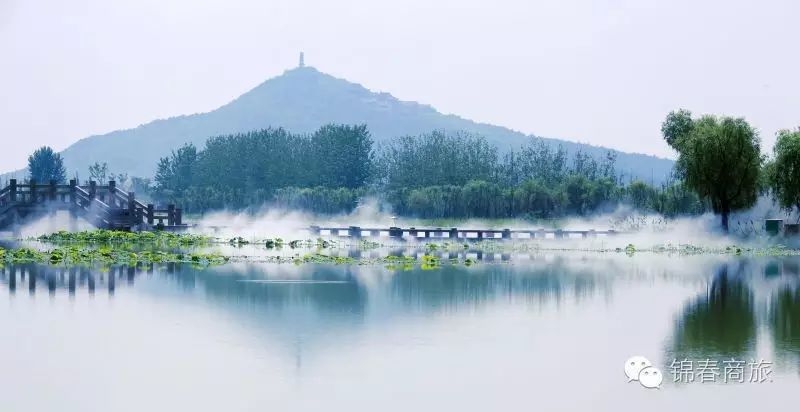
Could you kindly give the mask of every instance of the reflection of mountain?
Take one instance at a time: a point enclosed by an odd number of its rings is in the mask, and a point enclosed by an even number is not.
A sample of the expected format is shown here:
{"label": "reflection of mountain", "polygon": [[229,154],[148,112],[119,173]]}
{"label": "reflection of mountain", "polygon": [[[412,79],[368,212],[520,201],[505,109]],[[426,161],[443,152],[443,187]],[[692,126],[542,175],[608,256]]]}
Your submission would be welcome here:
{"label": "reflection of mountain", "polygon": [[201,272],[184,267],[178,274],[178,278],[185,282],[188,277],[200,285],[208,297],[241,306],[260,307],[279,310],[292,305],[302,306],[306,309],[314,308],[316,312],[337,315],[343,312],[356,317],[363,314],[367,299],[367,292],[362,284],[357,281],[349,269],[324,266],[315,267],[300,279],[301,283],[272,283],[270,277],[264,278],[262,272],[253,266],[248,266],[245,270],[229,268],[218,268],[213,272]]}
{"label": "reflection of mountain", "polygon": [[[605,277],[598,277],[589,267],[577,268],[564,259],[556,259],[551,262],[538,262],[523,268],[501,264],[487,264],[469,268],[447,265],[435,270],[423,270],[417,266],[413,270],[388,271],[379,267],[313,265],[300,267],[285,265],[232,265],[208,269],[194,268],[188,265],[171,264],[130,267],[115,266],[101,271],[87,268],[68,268],[34,264],[9,265],[0,269],[0,277],[14,291],[24,282],[34,289],[36,284],[45,285],[53,292],[60,287],[74,292],[75,287],[106,288],[112,290],[119,284],[134,284],[136,277],[145,271],[173,284],[171,289],[189,293],[200,292],[207,298],[227,305],[261,311],[270,309],[284,314],[293,307],[302,307],[303,312],[311,310],[322,316],[362,316],[367,309],[368,298],[379,300],[381,307],[395,308],[394,313],[409,309],[436,312],[439,308],[481,305],[497,298],[513,296],[544,302],[557,301],[568,295],[578,298],[593,295],[598,281],[605,282]],[[369,282],[373,278],[385,279],[383,283]]]}
{"label": "reflection of mountain", "polygon": [[754,350],[755,344],[756,322],[752,293],[739,276],[730,276],[727,263],[719,269],[712,281],[711,286],[706,295],[699,298],[689,304],[677,319],[672,346],[667,352],[673,352],[665,359],[695,359],[744,358],[746,354]]}
{"label": "reflection of mountain", "polygon": [[205,270],[196,270],[186,266],[176,267],[173,271],[160,273],[160,279],[168,279],[185,292],[202,296],[234,316],[238,324],[279,342],[297,358],[298,365],[308,361],[308,357],[347,345],[363,331],[384,328],[389,330],[406,321],[417,318],[420,313],[432,316],[452,310],[483,307],[496,299],[516,298],[541,302],[557,301],[565,296],[585,297],[593,294],[600,283],[606,279],[589,270],[575,270],[559,259],[552,263],[541,262],[522,268],[500,264],[482,264],[474,267],[448,266],[435,270],[415,270],[391,272],[381,267],[310,265],[234,265]]}

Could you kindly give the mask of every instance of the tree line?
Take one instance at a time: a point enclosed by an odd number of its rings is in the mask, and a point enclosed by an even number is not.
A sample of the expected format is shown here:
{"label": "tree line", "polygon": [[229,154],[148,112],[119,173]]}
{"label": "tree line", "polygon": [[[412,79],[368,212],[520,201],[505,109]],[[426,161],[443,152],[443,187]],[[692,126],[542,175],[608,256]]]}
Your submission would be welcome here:
{"label": "tree line", "polygon": [[672,215],[700,213],[706,209],[705,203],[679,183],[655,187],[639,182],[622,183],[615,170],[615,156],[611,151],[601,160],[579,151],[569,156],[563,148],[553,148],[536,138],[520,148],[502,154],[482,136],[460,132],[450,133],[435,131],[417,136],[403,136],[379,145],[374,144],[365,126],[328,125],[309,135],[297,135],[280,128],[211,138],[203,150],[187,145],[162,158],[157,169],[153,191],[156,198],[182,205],[185,210],[196,212],[225,208],[240,209],[267,204],[325,213],[352,211],[366,195],[378,197],[402,215],[425,217],[511,217],[550,218],[573,214],[580,215],[609,210],[624,202],[642,210]]}
{"label": "tree line", "polygon": [[[600,160],[579,151],[570,155],[561,147],[555,148],[534,137],[520,148],[501,153],[482,136],[467,133],[435,131],[417,136],[402,136],[377,146],[365,125],[327,125],[310,134],[294,134],[280,128],[210,138],[201,150],[192,145],[183,146],[160,160],[154,179],[130,178],[130,185],[139,193],[145,192],[159,202],[180,204],[188,212],[256,207],[268,204],[323,213],[351,212],[365,196],[377,196],[399,214],[423,217],[514,217],[547,218],[603,212],[625,203],[639,210],[659,213],[670,216],[702,213],[709,209],[720,215],[722,227],[727,230],[730,213],[751,207],[759,195],[771,194],[777,204],[789,211],[800,209],[800,129],[780,131],[771,157],[761,154],[759,133],[742,118],[707,115],[695,118],[686,109],[670,112],[661,126],[664,139],[678,154],[673,181],[656,187],[641,181],[623,182],[615,169],[615,155],[610,151]],[[41,182],[66,180],[62,158],[45,146],[29,157],[29,178]],[[114,177],[105,164],[97,163],[90,168],[92,178]]]}

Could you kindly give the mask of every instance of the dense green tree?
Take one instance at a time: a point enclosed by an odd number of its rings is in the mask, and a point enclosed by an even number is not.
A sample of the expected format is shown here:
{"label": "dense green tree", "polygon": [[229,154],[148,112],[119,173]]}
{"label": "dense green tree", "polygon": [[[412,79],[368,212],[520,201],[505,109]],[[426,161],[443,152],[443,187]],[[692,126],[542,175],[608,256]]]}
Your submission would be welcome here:
{"label": "dense green tree", "polygon": [[158,165],[155,178],[155,191],[161,196],[172,200],[179,199],[184,192],[192,185],[194,177],[195,167],[197,160],[197,150],[193,145],[188,144],[171,153],[169,157],[161,158]]}
{"label": "dense green tree", "polygon": [[570,175],[564,185],[564,190],[567,200],[567,207],[570,212],[575,214],[582,215],[588,212],[591,206],[591,197],[593,189],[591,181],[585,176],[577,174]]}
{"label": "dense green tree", "polygon": [[405,136],[393,140],[382,148],[378,161],[385,186],[390,190],[440,185],[462,185],[471,180],[492,180],[497,170],[497,149],[486,141],[483,137],[462,133],[449,134],[439,131],[417,136]]}
{"label": "dense green tree", "polygon": [[635,181],[627,185],[626,192],[630,205],[639,210],[655,210],[658,195],[658,191],[653,187],[641,181]]}
{"label": "dense green tree", "polygon": [[566,203],[566,199],[560,191],[555,191],[550,189],[539,181],[535,180],[527,180],[518,187],[513,190],[513,215],[518,216],[524,216],[530,218],[550,218],[559,214]]}
{"label": "dense green tree", "polygon": [[665,184],[658,193],[655,211],[667,217],[673,217],[679,215],[696,215],[704,213],[708,209],[705,202],[699,198],[695,192],[689,189],[681,182]]}
{"label": "dense green tree", "polygon": [[314,173],[318,184],[324,187],[335,188],[342,187],[352,189],[364,186],[370,177],[373,159],[373,142],[365,125],[339,125],[329,124],[316,131],[311,137],[311,169]]}
{"label": "dense green tree", "polygon": [[[727,231],[730,212],[751,207],[756,201],[760,168],[763,160],[760,151],[760,141],[757,133],[743,118],[719,117],[707,115],[695,120],[688,111],[670,112],[662,127],[665,140],[680,154],[675,168],[686,185],[697,193],[700,197],[709,201],[714,212],[720,214],[723,230]],[[687,122],[687,116],[691,121]]]}
{"label": "dense green tree", "polygon": [[[800,211],[800,129],[794,131],[784,130],[778,132],[777,141],[773,149],[774,153],[774,157],[773,161],[768,168],[768,176],[769,184],[773,191],[775,198],[781,207],[790,210],[795,207]],[[800,212],[797,219],[800,220]]]}
{"label": "dense green tree", "polygon": [[[282,129],[268,129],[242,134],[211,137],[202,151],[188,145],[161,159],[156,174],[154,191],[159,199],[182,204],[189,211],[207,210],[217,208],[238,208],[257,207],[265,202],[281,200],[282,204],[320,205],[345,204],[335,198],[341,193],[319,189],[347,189],[352,191],[366,186],[369,182],[374,166],[371,136],[365,126],[326,125],[311,135],[294,135]],[[297,188],[280,193],[279,199],[278,191],[285,188]],[[302,188],[314,188],[314,191],[302,191]],[[316,201],[329,196],[333,197],[324,201]]]}
{"label": "dense green tree", "polygon": [[683,109],[679,109],[668,114],[665,120],[662,124],[661,131],[664,138],[669,145],[673,147],[677,145],[680,138],[690,135],[694,126],[694,122],[690,111]]}
{"label": "dense green tree", "polygon": [[555,185],[561,182],[569,172],[569,168],[566,151],[561,147],[554,150],[547,144],[540,139],[533,138],[527,144],[519,149],[517,163],[518,161],[520,171],[517,178],[510,183],[514,185],[526,180],[536,180],[544,184],[551,185]]}
{"label": "dense green tree", "polygon": [[348,189],[343,187],[334,189],[322,187],[308,188],[302,188],[288,187],[277,190],[274,196],[272,203],[276,206],[292,210],[304,210],[330,214],[344,212],[350,212],[357,206],[359,197],[363,194],[361,191]]}
{"label": "dense green tree", "polygon": [[41,183],[47,183],[51,181],[62,183],[66,180],[66,172],[61,155],[53,151],[50,147],[45,146],[38,149],[28,157],[28,163],[29,179]]}

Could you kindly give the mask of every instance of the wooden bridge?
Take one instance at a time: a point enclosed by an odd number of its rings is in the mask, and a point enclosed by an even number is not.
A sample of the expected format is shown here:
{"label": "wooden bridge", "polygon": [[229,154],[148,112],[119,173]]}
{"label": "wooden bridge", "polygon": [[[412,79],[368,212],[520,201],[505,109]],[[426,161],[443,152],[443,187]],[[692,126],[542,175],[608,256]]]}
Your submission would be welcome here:
{"label": "wooden bridge", "polygon": [[361,238],[369,238],[386,237],[398,239],[428,239],[432,238],[441,239],[483,240],[492,239],[504,240],[519,239],[545,239],[590,238],[616,235],[622,233],[614,230],[587,230],[537,229],[500,229],[418,228],[413,227],[407,228],[394,227],[382,228],[351,226],[347,227],[329,227],[311,226],[308,230],[311,235],[318,236]]}
{"label": "wooden bridge", "polygon": [[34,180],[20,185],[16,179],[11,179],[9,185],[0,191],[0,228],[14,225],[27,218],[63,210],[69,211],[72,216],[83,218],[98,228],[120,230],[178,229],[189,227],[182,222],[182,210],[170,204],[166,209],[156,209],[153,204],[144,204],[137,200],[133,192],[127,192],[116,187],[115,181],[109,181],[107,185],[98,185],[92,180],[85,186],[78,185],[77,180],[72,180],[67,184],[58,184],[54,180],[47,184],[38,184]]}

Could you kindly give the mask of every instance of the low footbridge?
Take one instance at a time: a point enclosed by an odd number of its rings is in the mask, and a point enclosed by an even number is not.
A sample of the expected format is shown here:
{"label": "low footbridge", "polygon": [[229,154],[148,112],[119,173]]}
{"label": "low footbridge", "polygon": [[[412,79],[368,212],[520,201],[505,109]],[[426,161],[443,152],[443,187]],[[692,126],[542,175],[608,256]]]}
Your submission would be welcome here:
{"label": "low footbridge", "polygon": [[107,185],[100,185],[90,180],[87,185],[80,185],[73,179],[67,184],[60,184],[54,181],[44,184],[31,181],[21,184],[15,179],[11,179],[8,186],[0,190],[0,228],[12,226],[30,218],[63,210],[69,211],[72,216],[82,218],[99,228],[117,230],[148,230],[157,229],[174,230],[188,227],[182,220],[182,210],[170,204],[166,209],[158,209],[152,204],[144,204],[136,199],[134,192],[127,192],[117,187],[115,181],[109,181]]}
{"label": "low footbridge", "polygon": [[451,228],[383,227],[385,228],[352,226],[344,227],[327,227],[314,225],[308,228],[308,232],[313,236],[330,237],[371,238],[378,238],[383,237],[399,239],[454,239],[483,240],[496,239],[500,240],[523,239],[545,239],[589,238],[613,236],[623,233],[615,230],[596,230],[592,229],[582,230],[552,229],[539,228],[525,229]]}

